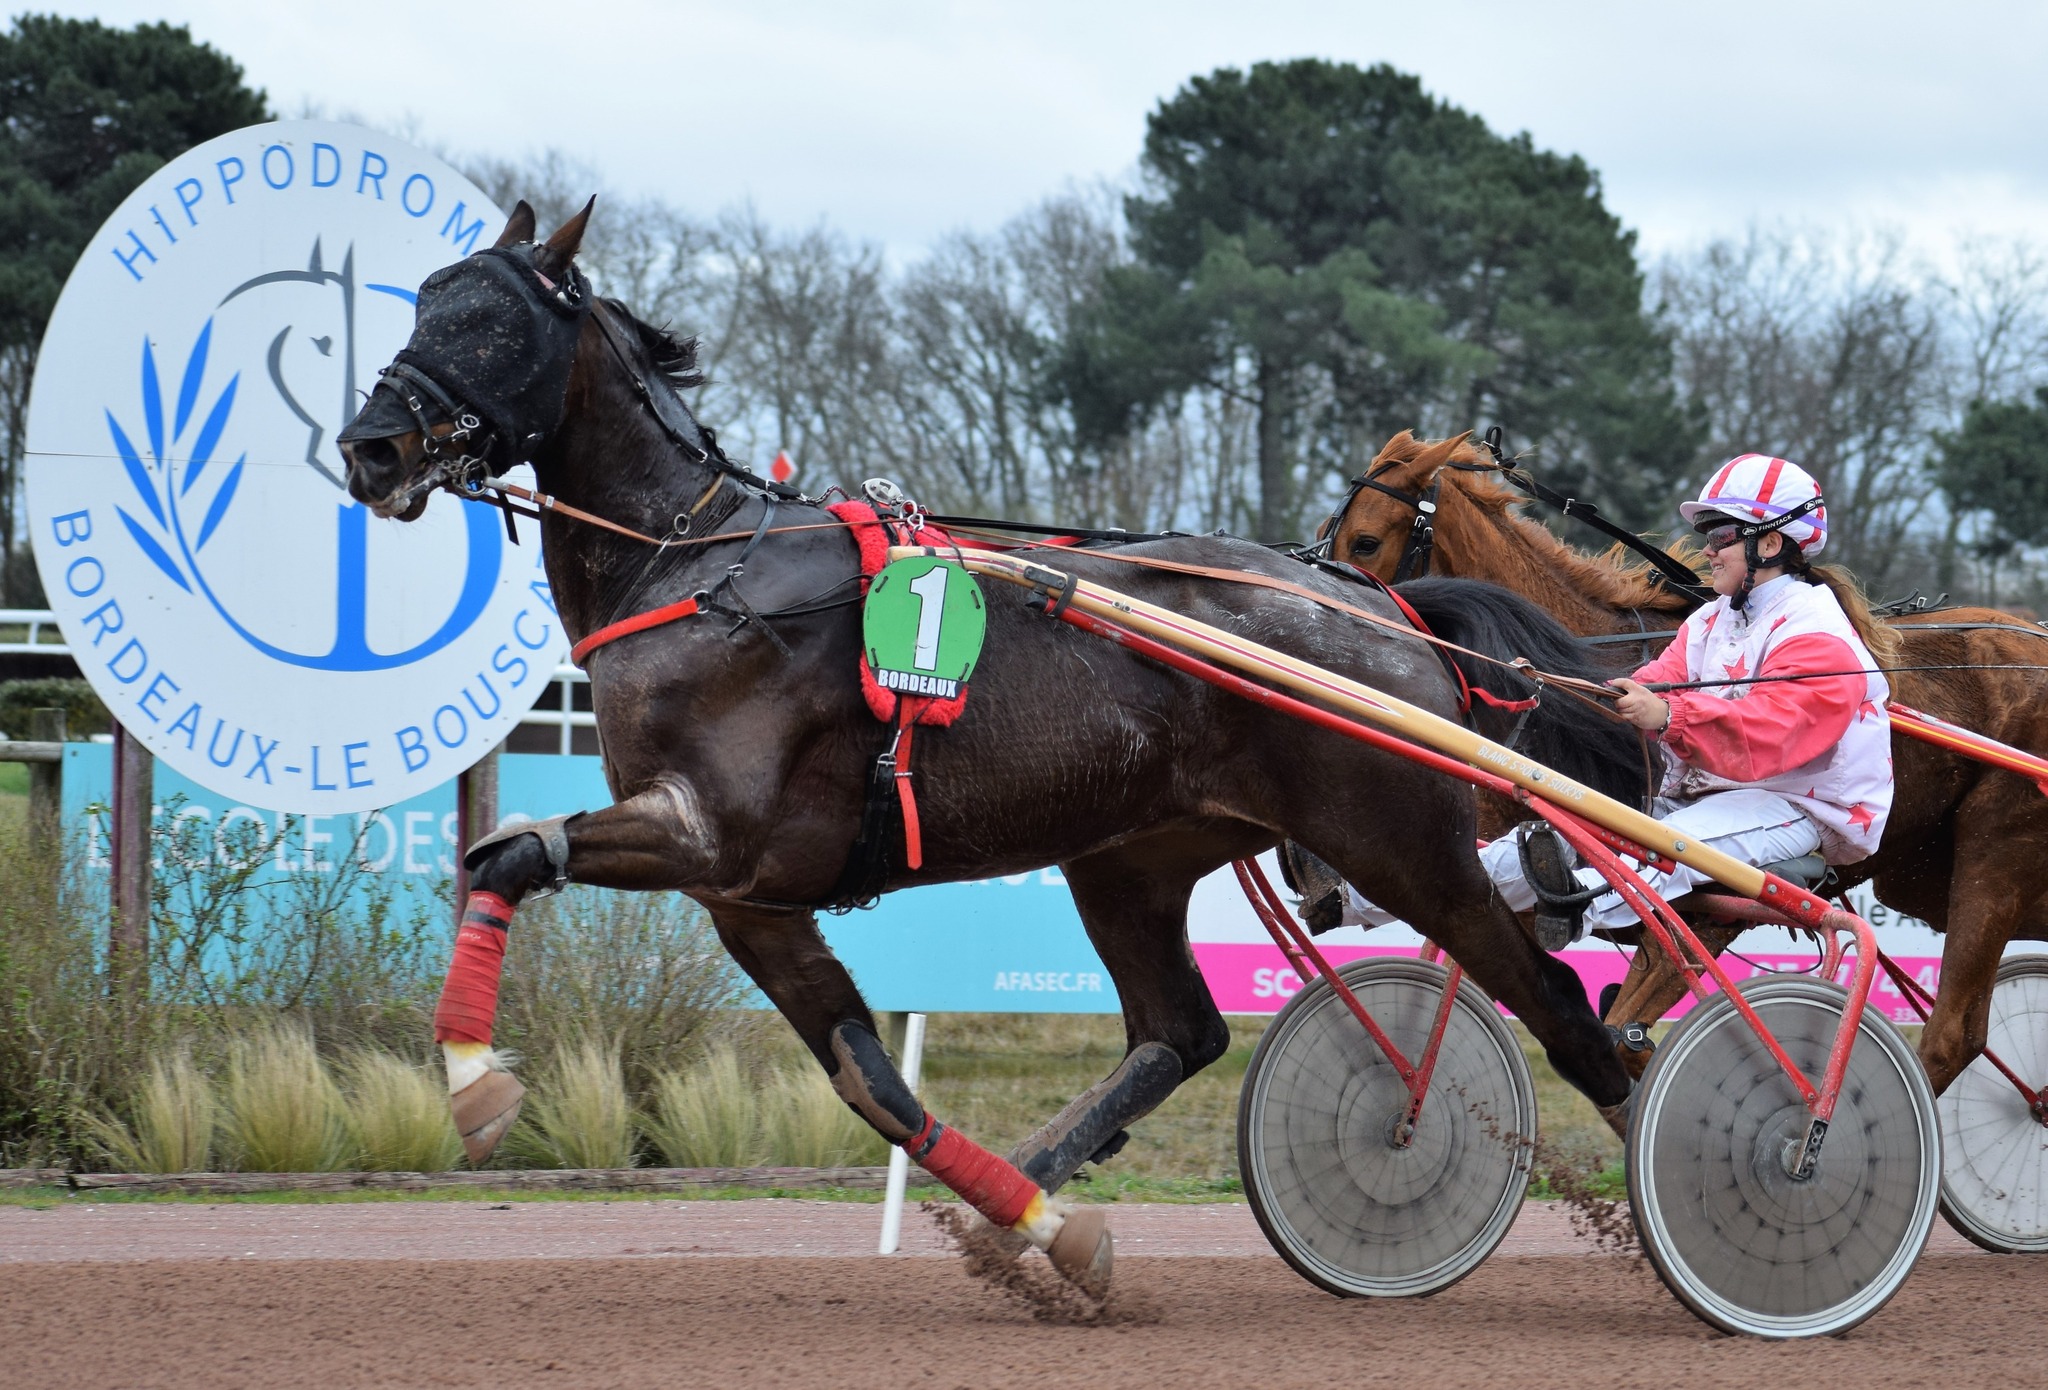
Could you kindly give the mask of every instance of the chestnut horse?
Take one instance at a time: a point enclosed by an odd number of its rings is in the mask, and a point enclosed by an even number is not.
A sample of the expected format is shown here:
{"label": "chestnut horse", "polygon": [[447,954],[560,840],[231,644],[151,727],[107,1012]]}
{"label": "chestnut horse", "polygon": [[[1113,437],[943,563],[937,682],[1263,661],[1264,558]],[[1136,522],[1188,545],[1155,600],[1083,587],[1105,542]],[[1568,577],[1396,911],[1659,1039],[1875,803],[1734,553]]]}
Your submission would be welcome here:
{"label": "chestnut horse", "polygon": [[[674,386],[694,384],[694,350],[591,294],[574,262],[590,207],[541,242],[523,202],[495,245],[432,275],[421,289],[414,336],[343,437],[352,495],[383,518],[415,519],[444,484],[485,493],[487,479],[530,460],[543,493],[638,538],[545,510],[539,525],[552,600],[572,639],[675,604],[696,614],[629,633],[586,656],[613,805],[556,821],[509,827],[468,848],[473,890],[437,1021],[461,1128],[483,1154],[508,1124],[520,1092],[489,1049],[498,967],[521,898],[566,883],[682,892],[705,906],[725,947],[795,1029],[848,1105],[987,1216],[1041,1246],[1079,1283],[1106,1277],[1108,1246],[1099,1208],[1070,1210],[1050,1197],[1087,1161],[1115,1153],[1125,1129],[1227,1048],[1230,1036],[1186,944],[1189,891],[1205,874],[1292,837],[1439,943],[1530,1026],[1563,1076],[1601,1106],[1619,1106],[1631,1085],[1573,971],[1536,948],[1495,894],[1473,851],[1476,809],[1469,789],[1411,761],[1269,711],[1074,630],[1008,594],[989,594],[986,645],[960,718],[914,740],[923,867],[887,863],[888,889],[1061,866],[1084,924],[1120,995],[1129,1047],[1119,1066],[1001,1160],[934,1120],[900,1079],[855,983],[818,932],[814,909],[840,901],[889,728],[871,715],[860,690],[859,558],[853,532],[811,500],[738,469],[683,407]],[[1112,563],[1082,550],[1060,551],[1059,567],[1230,629],[1455,719],[1459,693],[1432,648],[1292,594]],[[1262,573],[1394,617],[1385,597],[1240,540],[1186,537],[1126,548],[1122,553]]]}
{"label": "chestnut horse", "polygon": [[[1879,851],[1837,871],[1845,887],[1867,880],[1882,903],[1945,932],[1940,992],[1920,1041],[1920,1054],[1938,1094],[1984,1048],[1992,983],[2005,945],[2013,939],[2048,940],[2048,796],[2017,776],[1899,734],[1894,736],[1895,801]],[[1529,597],[1582,637],[1670,632],[1694,606],[1651,571],[1628,561],[1620,545],[1599,556],[1577,551],[1516,509],[1526,498],[1498,480],[1493,460],[1464,437],[1423,442],[1405,431],[1387,443],[1367,473],[1379,487],[1359,487],[1326,528],[1333,557],[1391,579],[1415,525],[1414,498],[1436,487],[1431,573],[1487,580]],[[1891,620],[1905,641],[1897,666],[1942,668],[1899,671],[1889,679],[1900,702],[2026,750],[2048,751],[2048,633],[1995,610],[1969,608]],[[1675,973],[1638,955],[1640,967],[1608,1012],[1610,1024],[1658,1018],[1684,991]],[[1638,664],[1648,661],[1662,641],[1645,641]]]}

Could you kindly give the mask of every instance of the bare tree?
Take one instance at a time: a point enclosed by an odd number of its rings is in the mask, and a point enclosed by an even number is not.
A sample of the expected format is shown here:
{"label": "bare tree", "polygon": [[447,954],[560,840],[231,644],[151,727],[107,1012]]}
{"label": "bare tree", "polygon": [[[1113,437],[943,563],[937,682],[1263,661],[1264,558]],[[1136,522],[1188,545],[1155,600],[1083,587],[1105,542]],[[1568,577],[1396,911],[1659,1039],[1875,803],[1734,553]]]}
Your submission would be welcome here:
{"label": "bare tree", "polygon": [[1923,521],[1930,431],[1945,419],[1944,328],[1928,278],[1909,263],[1895,237],[1832,238],[1810,233],[1753,231],[1743,242],[1716,242],[1695,256],[1665,261],[1656,281],[1662,312],[1674,333],[1675,375],[1681,397],[1706,418],[1709,438],[1695,471],[1718,459],[1753,450],[1788,457],[1811,469],[1830,495],[1831,557],[1848,563],[1878,589],[1911,578],[1906,560],[1908,535]]}

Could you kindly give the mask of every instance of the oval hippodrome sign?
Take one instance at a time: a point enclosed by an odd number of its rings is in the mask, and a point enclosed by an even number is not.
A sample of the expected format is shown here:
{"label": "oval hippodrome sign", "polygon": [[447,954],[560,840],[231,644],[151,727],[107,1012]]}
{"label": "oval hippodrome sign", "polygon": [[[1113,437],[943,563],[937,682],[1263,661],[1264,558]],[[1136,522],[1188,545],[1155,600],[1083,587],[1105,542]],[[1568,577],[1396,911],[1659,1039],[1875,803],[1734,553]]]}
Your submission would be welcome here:
{"label": "oval hippodrome sign", "polygon": [[443,495],[413,524],[377,520],[348,496],[335,436],[410,332],[416,288],[431,271],[493,242],[504,218],[476,186],[441,161],[396,139],[344,124],[288,120],[232,132],[185,153],[149,178],[98,231],[68,280],[42,343],[29,416],[27,479],[34,548],[44,586],[82,670],[119,721],[179,773],[248,805],[322,815],[387,806],[438,786],[492,750],[544,690],[565,646],[531,530],[525,547],[509,546],[499,512]]}

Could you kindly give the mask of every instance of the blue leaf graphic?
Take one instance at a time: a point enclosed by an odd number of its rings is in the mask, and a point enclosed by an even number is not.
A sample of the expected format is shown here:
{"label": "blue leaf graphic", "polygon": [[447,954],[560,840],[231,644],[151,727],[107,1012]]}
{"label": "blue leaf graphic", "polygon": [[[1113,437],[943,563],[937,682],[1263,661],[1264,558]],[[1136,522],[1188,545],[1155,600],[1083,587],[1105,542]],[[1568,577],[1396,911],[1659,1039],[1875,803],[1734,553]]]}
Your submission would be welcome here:
{"label": "blue leaf graphic", "polygon": [[160,526],[167,525],[162,504],[157,495],[154,483],[136,450],[109,410],[106,416],[117,450],[138,493]]}
{"label": "blue leaf graphic", "polygon": [[173,561],[161,544],[123,509],[117,506],[116,510],[140,549],[171,579],[190,594],[190,587]]}
{"label": "blue leaf graphic", "polygon": [[238,460],[222,484],[206,515],[199,533],[195,549],[202,549],[224,516],[239,484],[246,458],[245,452]]}
{"label": "blue leaf graphic", "polygon": [[155,461],[161,466],[164,458],[164,428],[162,395],[151,343],[145,338],[143,358],[142,389],[146,423]]}
{"label": "blue leaf graphic", "polygon": [[210,317],[196,341],[188,360],[181,386],[173,430],[173,439],[182,437],[198,395],[208,357],[212,321]]}
{"label": "blue leaf graphic", "polygon": [[229,382],[203,424],[193,447],[193,452],[180,488],[180,495],[188,494],[210,460],[231,412],[239,378],[238,372]]}

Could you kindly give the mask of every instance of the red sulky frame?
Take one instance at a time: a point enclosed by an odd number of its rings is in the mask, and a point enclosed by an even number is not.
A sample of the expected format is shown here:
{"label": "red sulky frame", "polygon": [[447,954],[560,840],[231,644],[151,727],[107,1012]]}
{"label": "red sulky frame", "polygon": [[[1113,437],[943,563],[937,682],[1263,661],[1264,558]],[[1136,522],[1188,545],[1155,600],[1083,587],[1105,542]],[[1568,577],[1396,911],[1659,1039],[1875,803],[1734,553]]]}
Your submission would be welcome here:
{"label": "red sulky frame", "polygon": [[[1651,852],[1489,772],[1264,685],[1116,623],[1069,606],[1057,612],[1059,619],[1149,658],[1278,711],[1415,761],[1484,789],[1522,801],[1553,825],[1623,896],[1696,994],[1706,996],[1705,983],[1683,953],[1689,950],[1753,1030],[1799,1092],[1813,1120],[1794,1172],[1801,1176],[1810,1171],[1832,1116],[1876,968],[1875,938],[1867,922],[1784,879],[1767,874],[1759,904],[1799,925],[1825,932],[1850,930],[1857,941],[1857,969],[1820,1083],[1806,1076],[1689,928],[1620,858],[1620,853],[1652,865],[1660,862]],[[1285,954],[1296,960],[1306,959],[1336,991],[1411,1089],[1411,1117],[1417,1116],[1443,1023],[1441,1016],[1420,1068],[1400,1053],[1305,935],[1289,942],[1293,929],[1284,916],[1270,917],[1272,903],[1259,913]],[[1446,1017],[1454,984],[1440,1013]]]}

